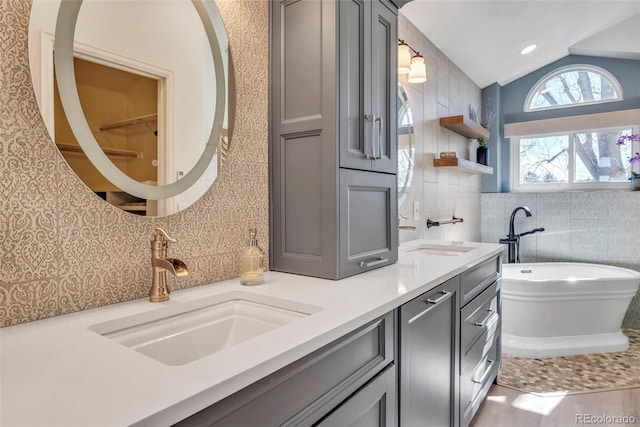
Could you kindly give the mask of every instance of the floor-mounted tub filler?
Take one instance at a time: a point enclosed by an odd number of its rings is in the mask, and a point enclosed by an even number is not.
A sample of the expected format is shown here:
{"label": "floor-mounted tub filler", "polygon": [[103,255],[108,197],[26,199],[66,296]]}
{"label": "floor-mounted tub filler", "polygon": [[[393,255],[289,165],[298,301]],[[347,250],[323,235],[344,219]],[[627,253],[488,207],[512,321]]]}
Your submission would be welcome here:
{"label": "floor-mounted tub filler", "polygon": [[626,350],[629,345],[627,337],[621,332],[621,325],[627,309],[640,284],[640,273],[629,269],[595,264],[558,263],[503,264],[502,310],[503,320],[502,349],[504,353],[516,356],[535,357],[550,357],[621,351]]}

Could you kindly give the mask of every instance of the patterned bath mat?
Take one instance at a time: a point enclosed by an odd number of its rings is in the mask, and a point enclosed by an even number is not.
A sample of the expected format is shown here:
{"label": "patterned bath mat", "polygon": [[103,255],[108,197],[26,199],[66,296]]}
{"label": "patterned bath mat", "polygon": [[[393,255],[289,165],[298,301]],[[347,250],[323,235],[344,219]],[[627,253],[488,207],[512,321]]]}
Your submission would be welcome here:
{"label": "patterned bath mat", "polygon": [[530,393],[549,395],[556,393],[568,394],[589,392],[636,387],[640,387],[640,330],[634,329],[623,329],[623,333],[629,338],[630,346],[628,350],[621,352],[547,358],[526,358],[502,354],[502,365],[498,377],[498,384],[504,386]]}

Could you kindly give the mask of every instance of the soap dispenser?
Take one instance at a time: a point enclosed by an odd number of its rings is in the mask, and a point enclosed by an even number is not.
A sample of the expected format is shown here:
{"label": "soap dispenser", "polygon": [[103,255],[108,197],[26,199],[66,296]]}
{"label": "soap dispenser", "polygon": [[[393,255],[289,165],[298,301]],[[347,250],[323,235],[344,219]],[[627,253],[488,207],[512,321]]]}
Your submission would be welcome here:
{"label": "soap dispenser", "polygon": [[242,285],[258,285],[263,283],[264,259],[264,254],[262,250],[258,245],[256,236],[257,234],[257,229],[253,228],[250,231],[250,237],[249,246],[243,248],[241,256],[240,275],[240,281]]}

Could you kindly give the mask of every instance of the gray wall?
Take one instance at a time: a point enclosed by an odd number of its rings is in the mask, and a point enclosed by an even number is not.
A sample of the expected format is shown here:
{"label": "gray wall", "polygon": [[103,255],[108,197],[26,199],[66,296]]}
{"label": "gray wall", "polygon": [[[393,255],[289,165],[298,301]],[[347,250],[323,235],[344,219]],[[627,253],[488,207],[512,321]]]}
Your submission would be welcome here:
{"label": "gray wall", "polygon": [[[502,87],[496,84],[489,86],[483,90],[483,97],[492,96],[494,100],[499,99],[498,110],[498,116],[499,128],[494,131],[490,143],[494,152],[493,159],[490,165],[499,168],[499,173],[494,179],[484,178],[482,192],[508,192],[510,188],[509,180],[510,172],[509,158],[510,154],[510,140],[502,138],[502,128],[504,124],[528,121],[633,109],[640,108],[640,60],[635,60],[604,58],[587,56],[569,55],[508,84]],[[556,109],[525,113],[523,109],[526,97],[530,90],[542,77],[558,68],[574,64],[586,64],[600,67],[610,72],[619,81],[623,90],[623,101]]]}
{"label": "gray wall", "polygon": [[[585,56],[570,55],[535,71],[502,87],[502,101],[501,106],[503,118],[503,123],[510,123],[598,113],[616,111],[636,108],[640,107],[640,61],[636,60],[615,59]],[[558,68],[575,64],[586,64],[600,67],[610,72],[620,83],[623,89],[623,101],[548,110],[524,113],[523,108],[526,97],[530,90],[542,77]]]}
{"label": "gray wall", "polygon": [[[588,192],[532,193],[507,193],[483,194],[481,199],[482,215],[482,242],[496,242],[507,234],[509,218],[514,207],[525,205],[531,209],[534,216],[527,218],[520,212],[515,223],[516,234],[538,227],[545,227],[545,232],[523,237],[521,241],[521,262],[544,262],[563,261],[595,263],[618,266],[640,271],[640,255],[638,251],[638,212],[640,212],[640,191],[593,191]],[[640,297],[636,295],[623,322],[626,327],[640,328]]]}
{"label": "gray wall", "polygon": [[[399,206],[399,213],[412,218],[414,202],[419,202],[422,211],[420,220],[402,220],[400,224],[417,226],[417,231],[400,230],[400,241],[422,238],[431,239],[479,241],[480,237],[480,176],[433,168],[433,158],[443,151],[456,151],[459,157],[475,161],[477,143],[439,126],[439,117],[467,114],[469,104],[481,107],[481,90],[465,74],[415,27],[399,12],[399,38],[404,39],[424,56],[427,69],[427,81],[422,84],[407,83],[407,75],[399,77],[399,82],[405,87],[413,113],[416,145],[415,168],[411,189],[405,202]],[[449,218],[454,214],[464,219],[463,224],[447,225],[426,229],[426,218],[434,220]]]}

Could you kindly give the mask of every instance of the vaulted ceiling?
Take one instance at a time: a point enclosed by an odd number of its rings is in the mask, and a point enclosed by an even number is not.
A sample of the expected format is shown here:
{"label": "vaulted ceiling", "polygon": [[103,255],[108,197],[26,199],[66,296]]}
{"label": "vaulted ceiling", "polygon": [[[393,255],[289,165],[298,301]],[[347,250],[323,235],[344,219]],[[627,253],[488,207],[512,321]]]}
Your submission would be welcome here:
{"label": "vaulted ceiling", "polygon": [[[614,0],[596,1],[574,0],[561,1],[547,0],[508,0],[496,1],[474,0],[415,0],[402,7],[401,12],[429,39],[479,86],[483,88],[495,82],[504,85],[535,70],[569,54],[587,55],[634,59],[640,60],[640,0],[618,1]],[[537,48],[531,53],[522,56],[519,51],[531,44],[536,44]]]}

